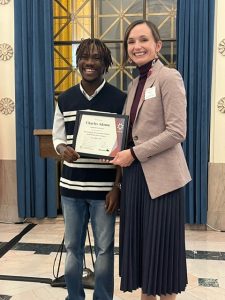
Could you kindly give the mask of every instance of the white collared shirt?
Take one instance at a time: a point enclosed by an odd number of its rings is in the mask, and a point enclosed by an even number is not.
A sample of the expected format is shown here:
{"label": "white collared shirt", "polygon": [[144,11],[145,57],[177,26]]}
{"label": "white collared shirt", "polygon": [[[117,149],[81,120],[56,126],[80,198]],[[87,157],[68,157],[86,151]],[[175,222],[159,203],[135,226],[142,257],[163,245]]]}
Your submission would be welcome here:
{"label": "white collared shirt", "polygon": [[83,94],[89,101],[93,99],[100,91],[103,87],[106,81],[105,80],[104,78],[103,82],[95,91],[91,96],[87,94],[85,90],[83,88],[81,83],[79,84],[80,88],[80,89]]}

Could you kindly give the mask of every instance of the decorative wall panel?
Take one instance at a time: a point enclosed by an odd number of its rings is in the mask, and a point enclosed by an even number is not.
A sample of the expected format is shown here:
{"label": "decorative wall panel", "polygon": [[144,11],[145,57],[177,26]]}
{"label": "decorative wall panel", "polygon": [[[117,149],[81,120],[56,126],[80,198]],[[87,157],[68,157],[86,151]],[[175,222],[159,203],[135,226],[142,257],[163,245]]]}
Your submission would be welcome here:
{"label": "decorative wall panel", "polygon": [[16,162],[16,142],[15,113],[14,115],[15,107],[15,96],[14,53],[14,0],[0,0],[0,146],[1,144],[0,151],[0,222],[18,222],[22,220],[18,217],[17,196],[17,185]]}
{"label": "decorative wall panel", "polygon": [[0,5],[5,5],[9,3],[11,1],[9,0],[0,0]]}
{"label": "decorative wall panel", "polygon": [[10,114],[14,111],[15,105],[13,100],[9,98],[2,98],[0,101],[0,112],[5,115],[9,115]]}
{"label": "decorative wall panel", "polygon": [[225,97],[222,98],[218,101],[217,106],[218,110],[222,113],[225,113]]}
{"label": "decorative wall panel", "polygon": [[0,60],[6,61],[10,60],[13,56],[13,51],[12,47],[8,44],[4,43],[2,44],[0,44]]}
{"label": "decorative wall panel", "polygon": [[224,57],[225,55],[225,39],[223,39],[219,44],[218,49],[219,53],[223,55]]}
{"label": "decorative wall panel", "polygon": [[76,68],[75,59],[75,54],[77,47],[82,39],[92,37],[96,37],[104,41],[111,51],[113,60],[113,65],[106,76],[107,81],[121,89],[126,91],[129,83],[135,75],[133,71],[135,67],[129,64],[123,65],[123,41],[124,33],[129,24],[135,20],[140,19],[145,19],[153,21],[158,27],[163,43],[163,47],[160,53],[160,58],[162,62],[170,67],[175,67],[176,63],[176,0],[116,0],[112,1],[106,0],[54,0],[54,14],[55,68],[55,94],[58,95],[66,89],[76,84],[80,81],[80,75]]}

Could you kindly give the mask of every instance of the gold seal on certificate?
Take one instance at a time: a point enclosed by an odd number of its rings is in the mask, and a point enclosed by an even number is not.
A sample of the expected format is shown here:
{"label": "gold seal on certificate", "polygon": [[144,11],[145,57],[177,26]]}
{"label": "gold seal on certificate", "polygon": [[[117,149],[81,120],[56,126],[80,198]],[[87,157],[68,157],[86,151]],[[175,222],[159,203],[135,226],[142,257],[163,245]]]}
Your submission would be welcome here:
{"label": "gold seal on certificate", "polygon": [[109,113],[99,112],[82,111],[78,111],[77,113],[74,132],[74,136],[73,145],[76,151],[83,157],[105,158],[110,159],[114,158],[119,151],[124,150],[127,135],[128,123],[128,116],[121,115]]}

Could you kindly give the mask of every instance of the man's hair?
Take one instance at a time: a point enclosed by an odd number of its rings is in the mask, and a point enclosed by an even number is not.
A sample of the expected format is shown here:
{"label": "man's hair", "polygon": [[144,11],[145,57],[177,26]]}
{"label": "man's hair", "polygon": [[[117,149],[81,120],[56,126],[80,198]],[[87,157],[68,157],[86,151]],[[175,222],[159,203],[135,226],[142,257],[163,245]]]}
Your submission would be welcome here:
{"label": "man's hair", "polygon": [[90,55],[90,51],[93,45],[95,45],[100,56],[104,63],[105,67],[105,72],[108,72],[109,67],[113,64],[111,55],[111,51],[109,49],[101,40],[94,38],[89,38],[81,41],[81,42],[77,49],[76,54],[76,63],[78,66],[78,62],[81,58],[83,54],[85,54]]}

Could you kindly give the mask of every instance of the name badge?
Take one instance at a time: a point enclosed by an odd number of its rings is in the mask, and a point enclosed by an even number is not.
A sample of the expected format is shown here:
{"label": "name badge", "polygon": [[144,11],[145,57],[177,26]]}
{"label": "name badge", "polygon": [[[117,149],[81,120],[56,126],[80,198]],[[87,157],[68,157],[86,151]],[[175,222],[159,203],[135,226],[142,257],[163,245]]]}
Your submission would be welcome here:
{"label": "name badge", "polygon": [[154,85],[153,87],[147,88],[145,91],[145,99],[144,97],[145,100],[156,97],[156,89]]}

